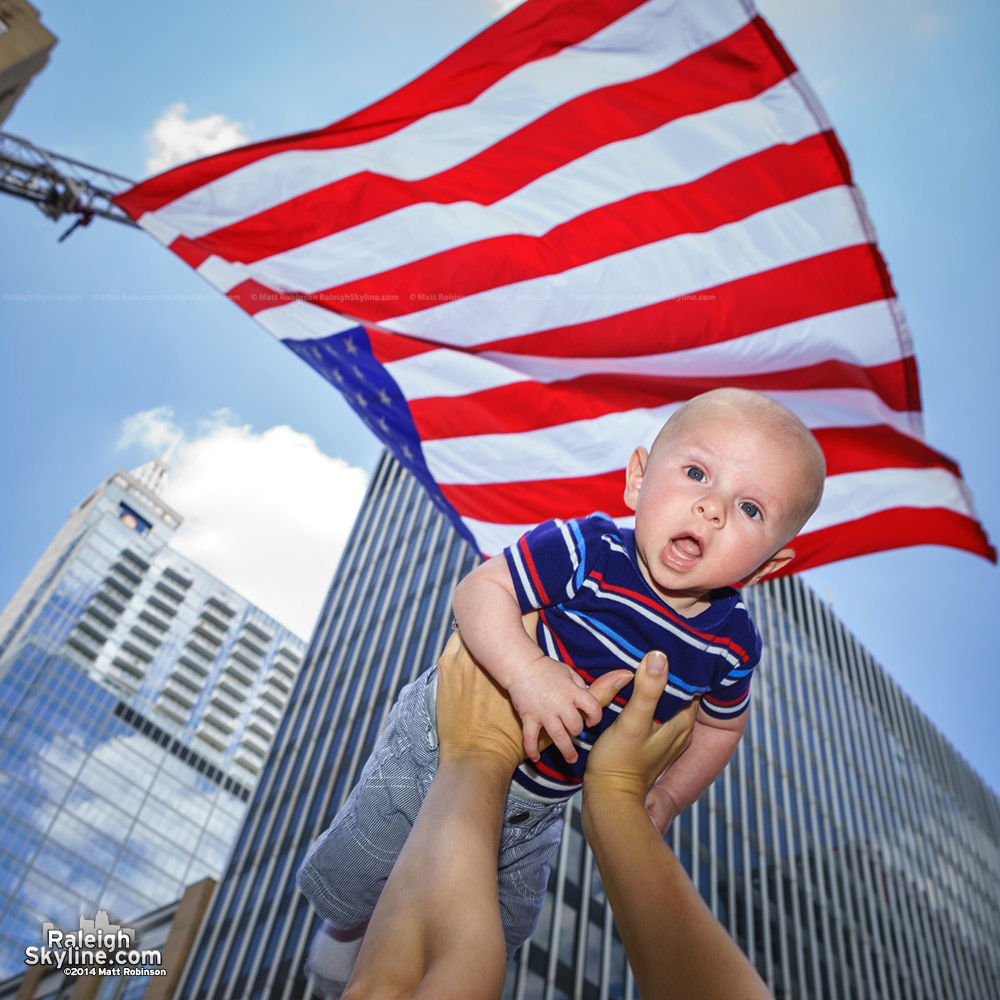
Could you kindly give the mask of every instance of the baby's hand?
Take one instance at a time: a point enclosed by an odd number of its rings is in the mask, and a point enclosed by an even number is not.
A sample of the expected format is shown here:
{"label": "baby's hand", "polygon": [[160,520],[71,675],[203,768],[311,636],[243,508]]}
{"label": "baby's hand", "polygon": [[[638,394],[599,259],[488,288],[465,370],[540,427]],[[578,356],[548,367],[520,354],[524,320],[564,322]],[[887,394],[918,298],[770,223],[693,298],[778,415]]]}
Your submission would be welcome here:
{"label": "baby's hand", "polygon": [[648,792],[644,803],[646,811],[661,836],[665,835],[671,824],[678,814],[678,810],[674,801],[666,789],[655,783]]}
{"label": "baby's hand", "polygon": [[568,763],[577,761],[578,754],[571,739],[582,731],[584,724],[595,725],[600,721],[603,711],[597,699],[589,692],[583,679],[565,664],[546,656],[530,663],[516,675],[507,692],[522,722],[524,747],[527,756],[534,761],[539,759],[538,741],[541,730],[545,730]]}

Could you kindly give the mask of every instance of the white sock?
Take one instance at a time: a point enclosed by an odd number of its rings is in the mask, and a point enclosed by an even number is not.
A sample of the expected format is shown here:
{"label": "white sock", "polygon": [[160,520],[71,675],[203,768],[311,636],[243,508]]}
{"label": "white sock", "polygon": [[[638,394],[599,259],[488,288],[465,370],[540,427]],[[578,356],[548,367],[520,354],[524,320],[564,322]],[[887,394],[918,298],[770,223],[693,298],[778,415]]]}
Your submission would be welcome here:
{"label": "white sock", "polygon": [[358,935],[355,939],[345,941],[334,938],[328,930],[329,925],[324,924],[317,931],[312,939],[307,962],[310,971],[325,979],[346,983],[349,978],[363,940],[363,928],[358,929]]}

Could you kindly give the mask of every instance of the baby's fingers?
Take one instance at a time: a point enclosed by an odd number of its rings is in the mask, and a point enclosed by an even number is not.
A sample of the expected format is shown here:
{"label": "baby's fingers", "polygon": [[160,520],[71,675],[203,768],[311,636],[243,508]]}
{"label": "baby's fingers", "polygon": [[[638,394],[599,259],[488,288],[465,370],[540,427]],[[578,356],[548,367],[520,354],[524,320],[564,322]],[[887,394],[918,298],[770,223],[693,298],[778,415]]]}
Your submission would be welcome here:
{"label": "baby's fingers", "polygon": [[546,729],[553,743],[568,763],[573,763],[578,759],[578,754],[570,734],[559,720],[554,720],[551,729]]}
{"label": "baby's fingers", "polygon": [[604,709],[596,697],[588,691],[584,696],[583,692],[574,702],[588,725],[593,726],[598,725],[602,719]]}
{"label": "baby's fingers", "polygon": [[523,736],[524,748],[526,756],[533,761],[539,760],[539,751],[538,744],[540,729],[541,728],[538,722],[534,720],[529,720],[523,724]]}

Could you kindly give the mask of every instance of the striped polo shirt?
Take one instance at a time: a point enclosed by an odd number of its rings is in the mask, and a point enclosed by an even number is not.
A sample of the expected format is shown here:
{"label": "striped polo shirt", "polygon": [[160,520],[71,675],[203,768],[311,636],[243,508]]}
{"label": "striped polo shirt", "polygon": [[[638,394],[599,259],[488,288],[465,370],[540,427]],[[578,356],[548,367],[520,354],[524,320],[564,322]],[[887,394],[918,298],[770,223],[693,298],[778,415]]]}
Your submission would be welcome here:
{"label": "striped polo shirt", "polygon": [[[537,526],[504,551],[522,612],[540,611],[536,639],[546,654],[569,665],[590,684],[599,675],[624,666],[634,671],[645,654],[654,648],[667,653],[670,677],[654,716],[664,722],[701,694],[703,711],[718,718],[730,718],[747,710],[752,672],[760,657],[761,639],[737,590],[724,588],[712,595],[711,607],[689,619],[667,606],[648,585],[639,568],[632,529],[618,527],[607,515],[594,514],[587,518],[567,521],[551,520]],[[514,782],[534,797],[556,800],[567,798],[581,786],[587,755],[598,735],[616,718],[632,692],[632,684],[624,688],[595,727],[586,727],[575,740],[580,758],[569,765],[554,746],[544,750],[538,763],[524,762],[514,776]]]}

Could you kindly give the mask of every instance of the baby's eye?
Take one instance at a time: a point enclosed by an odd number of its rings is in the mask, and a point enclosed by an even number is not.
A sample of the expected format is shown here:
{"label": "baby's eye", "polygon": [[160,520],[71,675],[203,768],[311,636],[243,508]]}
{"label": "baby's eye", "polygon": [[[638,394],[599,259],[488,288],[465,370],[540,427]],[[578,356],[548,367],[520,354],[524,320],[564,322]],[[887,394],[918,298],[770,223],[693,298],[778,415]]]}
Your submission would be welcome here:
{"label": "baby's eye", "polygon": [[760,512],[758,507],[754,503],[747,501],[740,503],[741,510],[742,509],[746,515],[752,519],[760,519]]}
{"label": "baby's eye", "polygon": [[689,478],[698,482],[704,482],[706,478],[704,471],[697,467],[688,467],[685,472]]}

